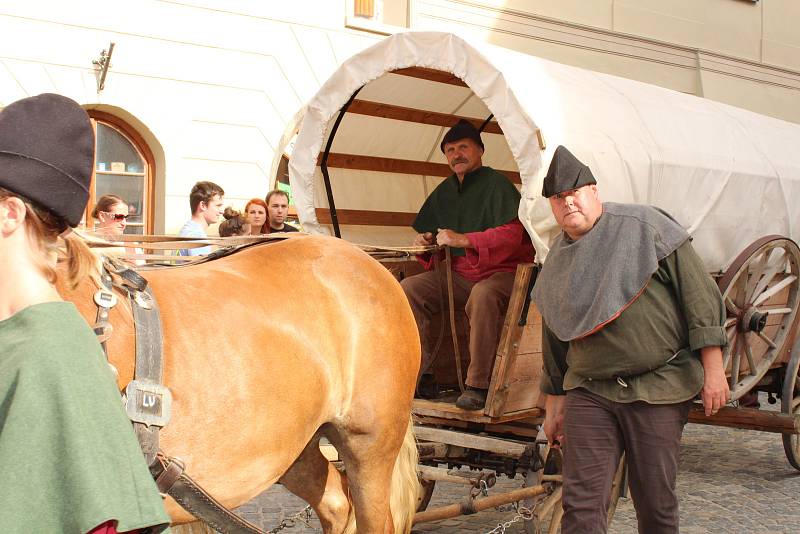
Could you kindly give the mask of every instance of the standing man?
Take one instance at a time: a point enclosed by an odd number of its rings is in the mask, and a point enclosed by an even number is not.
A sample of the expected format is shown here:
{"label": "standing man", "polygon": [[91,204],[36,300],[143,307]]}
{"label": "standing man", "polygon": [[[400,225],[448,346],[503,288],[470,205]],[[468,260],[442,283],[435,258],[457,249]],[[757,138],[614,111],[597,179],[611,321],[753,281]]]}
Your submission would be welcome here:
{"label": "standing man", "polygon": [[[529,237],[518,218],[520,195],[515,186],[502,174],[482,164],[484,148],[479,132],[469,121],[461,120],[447,132],[440,146],[453,173],[438,186],[426,200],[412,225],[418,234],[414,241],[414,246],[446,245],[451,247],[455,305],[464,306],[470,325],[469,353],[470,359],[466,381],[466,391],[457,399],[456,406],[474,411],[484,407],[496,351],[518,263],[534,261],[534,250]],[[441,310],[440,280],[436,272],[431,271],[434,262],[429,253],[418,257],[429,271],[404,279],[401,284],[408,298],[419,329],[423,350],[423,369],[430,360],[429,331],[431,316]]]}
{"label": "standing man", "polygon": [[[207,237],[208,226],[217,222],[223,211],[223,202],[224,190],[218,185],[209,181],[200,181],[193,186],[189,198],[192,215],[191,219],[186,222],[180,231],[179,236],[201,238]],[[213,247],[209,246],[180,250],[180,255],[187,256],[205,255],[211,253]]]}
{"label": "standing man", "polygon": [[716,413],[728,400],[730,395],[722,363],[721,347],[728,343],[722,325],[725,313],[720,293],[693,249],[687,232],[662,210],[648,206],[601,202],[592,171],[562,146],[558,146],[545,179],[542,195],[548,199],[554,216],[562,231],[554,242],[533,291],[533,298],[542,315],[544,370],[541,389],[546,395],[545,432],[551,442],[564,450],[563,533],[605,533],[612,478],[622,453],[626,453],[632,495],[640,534],[678,533],[678,502],[675,490],[679,444],[693,398],[700,392],[707,416]]}
{"label": "standing man", "polygon": [[288,196],[284,191],[278,190],[273,190],[268,193],[266,197],[267,211],[268,220],[270,229],[270,233],[277,232],[298,232],[297,228],[285,223],[288,213]]}

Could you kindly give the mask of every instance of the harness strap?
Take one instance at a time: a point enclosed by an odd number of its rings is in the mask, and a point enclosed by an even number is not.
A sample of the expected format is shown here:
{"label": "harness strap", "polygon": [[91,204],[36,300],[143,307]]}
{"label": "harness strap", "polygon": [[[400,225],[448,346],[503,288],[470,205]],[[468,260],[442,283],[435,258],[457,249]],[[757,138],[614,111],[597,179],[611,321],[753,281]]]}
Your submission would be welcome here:
{"label": "harness strap", "polygon": [[201,488],[184,470],[182,462],[175,458],[169,458],[159,454],[151,468],[151,472],[159,486],[159,490],[168,494],[186,510],[196,518],[204,522],[217,531],[229,534],[265,534],[267,533],[246,520],[234,514]]}
{"label": "harness strap", "polygon": [[465,392],[464,380],[462,374],[462,365],[459,347],[455,313],[453,280],[451,248],[445,245],[446,269],[446,275],[448,299],[448,307],[455,361],[459,387],[461,392]]}
{"label": "harness strap", "polygon": [[[135,327],[136,355],[134,378],[142,394],[128,394],[126,405],[130,416],[131,404],[136,410],[155,417],[169,417],[168,390],[162,386],[163,370],[162,352],[163,347],[161,323],[159,309],[151,291],[149,287],[144,291],[129,290],[129,294]],[[159,430],[167,421],[143,421],[134,419],[134,429],[148,465],[154,464],[159,448]],[[163,388],[163,391],[146,391],[153,386]]]}
{"label": "harness strap", "polygon": [[107,341],[111,334],[112,328],[109,322],[109,310],[116,302],[116,297],[113,293],[112,279],[108,271],[104,268],[100,281],[103,287],[98,290],[94,296],[94,300],[97,307],[96,321],[92,328],[100,343],[107,361],[108,359]]}
{"label": "harness strap", "polygon": [[120,277],[122,289],[128,292],[134,324],[136,344],[134,378],[126,387],[125,406],[148,466],[160,492],[168,494],[186,510],[218,531],[236,534],[267,534],[255,526],[234,514],[201,488],[185,471],[185,465],[180,459],[168,457],[159,451],[159,430],[169,422],[171,407],[171,392],[162,384],[163,374],[163,338],[159,307],[146,279],[134,271],[109,259],[105,262],[102,277],[103,286],[95,296],[95,301],[98,305],[98,324],[108,321],[108,305],[104,306],[106,292],[113,296],[111,272]]}

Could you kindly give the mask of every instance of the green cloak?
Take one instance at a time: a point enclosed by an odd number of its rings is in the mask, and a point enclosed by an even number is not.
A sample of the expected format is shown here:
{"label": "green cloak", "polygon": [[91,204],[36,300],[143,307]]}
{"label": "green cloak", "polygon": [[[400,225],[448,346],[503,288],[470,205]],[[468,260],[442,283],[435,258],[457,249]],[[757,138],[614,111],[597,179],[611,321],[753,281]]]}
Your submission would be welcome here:
{"label": "green cloak", "polygon": [[30,306],[0,322],[0,470],[2,481],[0,492],[0,531],[11,533],[84,533],[111,519],[118,520],[117,530],[121,532],[155,526],[150,532],[161,532],[170,522],[124,410],[115,381],[95,336],[70,302],[49,302]]}
{"label": "green cloak", "polygon": [[[506,224],[517,218],[521,195],[514,185],[502,174],[492,168],[484,166],[466,175],[461,185],[454,173],[436,187],[426,200],[411,226],[419,233],[431,232],[435,235],[439,229],[449,229],[459,233],[479,232]],[[464,249],[454,248],[451,253],[455,256],[465,256]]]}

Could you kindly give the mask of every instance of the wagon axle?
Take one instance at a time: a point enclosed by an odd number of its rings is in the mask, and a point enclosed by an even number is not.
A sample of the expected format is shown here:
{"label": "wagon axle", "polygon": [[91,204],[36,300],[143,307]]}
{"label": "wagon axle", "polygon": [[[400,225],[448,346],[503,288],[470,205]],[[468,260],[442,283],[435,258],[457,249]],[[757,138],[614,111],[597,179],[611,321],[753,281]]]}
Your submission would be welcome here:
{"label": "wagon axle", "polygon": [[763,331],[766,326],[769,315],[766,313],[759,312],[755,307],[751,307],[742,312],[739,322],[739,330],[742,332],[748,332],[750,331],[758,333]]}

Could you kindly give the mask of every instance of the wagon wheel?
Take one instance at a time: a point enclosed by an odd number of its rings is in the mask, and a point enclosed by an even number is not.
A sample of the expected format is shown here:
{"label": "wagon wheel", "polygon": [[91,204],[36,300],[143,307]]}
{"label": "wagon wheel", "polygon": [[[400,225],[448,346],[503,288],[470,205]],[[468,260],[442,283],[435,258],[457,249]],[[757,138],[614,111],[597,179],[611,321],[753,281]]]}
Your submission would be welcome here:
{"label": "wagon wheel", "polygon": [[800,297],[798,277],[800,273],[800,250],[792,240],[774,235],[759,239],[743,251],[734,261],[718,282],[726,310],[725,328],[729,343],[723,353],[724,363],[729,379],[732,400],[737,400],[755,386],[782,352],[797,312]]}
{"label": "wagon wheel", "polygon": [[[782,412],[790,415],[800,415],[800,382],[798,375],[800,364],[800,345],[796,345],[797,349],[792,351],[792,356],[787,366],[783,387],[781,401],[781,408]],[[783,434],[782,438],[785,451],[788,461],[795,469],[800,470],[800,435],[796,434]]]}
{"label": "wagon wheel", "polygon": [[421,512],[426,510],[432,497],[435,486],[435,480],[430,480],[420,479],[420,491],[417,500],[417,505],[416,512]]}
{"label": "wagon wheel", "polygon": [[[563,485],[559,484],[551,495],[541,501],[537,506],[542,513],[532,520],[524,522],[525,532],[529,534],[540,534],[544,532],[543,528],[547,525],[547,534],[557,534],[560,529],[560,525],[563,514],[561,495]],[[627,484],[625,457],[623,453],[613,480],[607,517],[608,525],[612,522],[623,488],[623,484]],[[529,472],[526,478],[526,485],[537,485],[540,472]]]}

